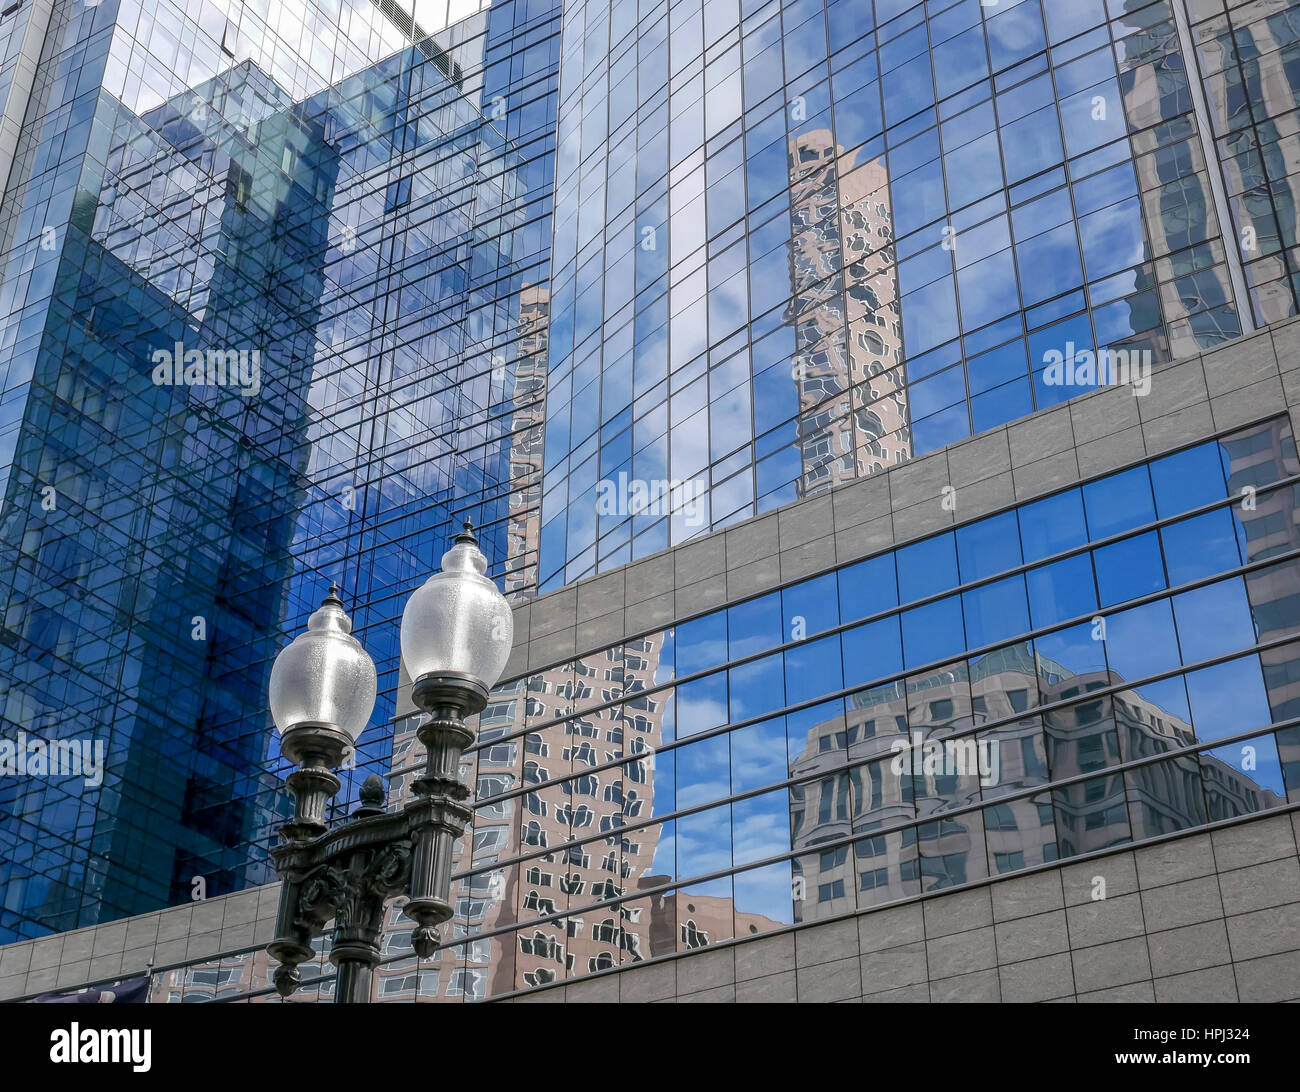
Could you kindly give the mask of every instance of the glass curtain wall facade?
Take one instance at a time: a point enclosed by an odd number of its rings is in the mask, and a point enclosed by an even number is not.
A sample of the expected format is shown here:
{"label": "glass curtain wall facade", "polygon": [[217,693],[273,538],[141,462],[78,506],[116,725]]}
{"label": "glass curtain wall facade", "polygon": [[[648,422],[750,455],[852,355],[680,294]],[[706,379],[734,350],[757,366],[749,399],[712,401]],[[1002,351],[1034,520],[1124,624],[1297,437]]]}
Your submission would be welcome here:
{"label": "glass curtain wall facade", "polygon": [[535,574],[558,39],[552,3],[462,4],[454,26],[421,7],[414,46],[410,21],[368,3],[151,5],[77,2],[55,4],[1,217],[0,352],[4,381],[0,695],[3,737],[24,747],[102,746],[98,779],[30,767],[0,781],[0,940],[83,926],[272,880],[265,852],[289,807],[264,709],[269,663],[335,579],[360,604],[352,614],[379,667],[382,698],[349,782],[389,763],[397,681],[396,615],[406,595],[430,573],[451,528],[472,517],[507,586],[527,588]]}
{"label": "glass curtain wall facade", "polygon": [[[1134,466],[498,686],[463,772],[477,784],[475,824],[456,861],[454,939],[429,961],[410,951],[410,925],[393,904],[374,1000],[476,1001],[886,904],[1300,802],[1300,465],[1289,423],[1285,417]],[[274,963],[261,951],[156,974],[153,1001],[278,1000],[270,986]],[[399,798],[420,765],[409,753],[414,723],[400,731],[391,781]],[[327,944],[302,1000],[328,1000],[334,987]]]}
{"label": "glass curtain wall facade", "polygon": [[[719,0],[607,5],[594,0],[565,6],[556,194],[552,353],[542,520],[542,589],[557,587],[897,463],[1073,396],[1099,382],[1070,367],[1091,353],[1139,353],[1150,364],[1206,349],[1295,311],[1292,180],[1300,14],[1288,3],[1223,5],[1219,0],[1001,0],[927,0]],[[1047,362],[1060,353],[1073,382],[1055,383]],[[629,496],[625,481],[646,482],[643,496]]]}
{"label": "glass curtain wall facade", "polygon": [[[799,0],[314,2],[59,0],[0,14],[0,122],[22,121],[0,210],[0,739],[103,743],[102,783],[48,774],[0,778],[0,942],[116,919],[272,880],[265,851],[289,805],[263,699],[271,660],[337,579],[380,674],[380,702],[336,807],[343,813],[365,773],[383,771],[400,802],[419,754],[398,665],[396,617],[462,518],[473,519],[501,586],[515,598],[548,591],[889,467],[1100,386],[1099,359],[1150,369],[1295,314],[1300,0]],[[1297,800],[1294,442],[1282,418],[555,666],[499,686],[464,768],[479,805],[457,864],[457,911],[449,944],[433,961],[415,961],[396,906],[376,998],[476,1000],[930,892]],[[154,999],[184,1001],[266,988],[267,957],[255,954],[155,976]],[[34,86],[20,103],[16,60],[48,13]],[[239,378],[209,381],[213,351]]]}

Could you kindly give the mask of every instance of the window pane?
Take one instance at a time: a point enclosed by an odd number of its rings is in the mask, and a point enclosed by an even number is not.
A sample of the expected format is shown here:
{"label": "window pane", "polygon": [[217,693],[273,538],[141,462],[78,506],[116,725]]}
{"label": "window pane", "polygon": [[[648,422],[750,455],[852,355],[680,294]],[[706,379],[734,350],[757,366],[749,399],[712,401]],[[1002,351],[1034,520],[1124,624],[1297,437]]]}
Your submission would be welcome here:
{"label": "window pane", "polygon": [[727,673],[730,702],[730,722],[734,723],[781,709],[786,705],[782,654],[776,653],[745,664],[730,668]]}
{"label": "window pane", "polygon": [[1173,605],[1184,663],[1193,663],[1252,647],[1255,642],[1255,631],[1244,583],[1239,577],[1174,596]]}
{"label": "window pane", "polygon": [[1193,725],[1198,740],[1210,740],[1263,727],[1272,723],[1258,657],[1251,655],[1236,660],[1188,673],[1186,679]]}
{"label": "window pane", "polygon": [[727,630],[729,642],[729,657],[734,660],[784,643],[780,594],[773,593],[727,608]]}
{"label": "window pane", "polygon": [[677,675],[685,675],[725,663],[728,658],[727,631],[727,612],[716,612],[675,626],[676,670]]}
{"label": "window pane", "polygon": [[1148,470],[1144,467],[1137,467],[1128,471],[1099,480],[1083,487],[1083,491],[1090,539],[1095,540],[1113,535],[1151,522],[1156,518]]}
{"label": "window pane", "polygon": [[997,643],[1023,633],[1030,628],[1024,576],[1019,575],[962,593],[962,599],[968,648],[978,648]]}
{"label": "window pane", "polygon": [[1161,519],[1223,498],[1227,494],[1220,445],[1212,442],[1151,462],[1151,473],[1157,511]]}
{"label": "window pane", "polygon": [[788,649],[784,652],[787,701],[791,704],[813,699],[841,689],[844,685],[841,664],[840,638],[837,634]]}
{"label": "window pane", "polygon": [[1267,810],[1286,803],[1286,792],[1277,747],[1273,735],[1265,735],[1201,752],[1200,759],[1209,821],[1214,822]]}
{"label": "window pane", "polygon": [[1088,542],[1088,535],[1081,491],[1076,489],[1023,506],[1020,510],[1019,520],[1025,562],[1030,562],[1055,555]]}
{"label": "window pane", "polygon": [[898,575],[900,602],[907,603],[956,587],[958,580],[954,534],[948,533],[918,542],[897,551]]}
{"label": "window pane", "polygon": [[1091,613],[1097,609],[1097,598],[1094,583],[1091,557],[1085,553],[1053,563],[1042,568],[1029,571],[1026,575],[1033,628],[1038,628]]}
{"label": "window pane", "polygon": [[847,567],[838,572],[838,584],[841,620],[846,623],[873,615],[896,606],[898,601],[893,553],[889,553]]}
{"label": "window pane", "polygon": [[857,686],[898,673],[904,668],[898,615],[844,631],[841,635],[844,664],[844,686]]}
{"label": "window pane", "polygon": [[681,738],[725,724],[728,716],[727,677],[725,672],[719,672],[678,686],[676,690],[677,734]]}
{"label": "window pane", "polygon": [[1105,622],[1105,650],[1112,682],[1131,681],[1178,667],[1181,663],[1173,616],[1168,601],[1162,600],[1110,615]]}
{"label": "window pane", "polygon": [[959,528],[956,533],[961,583],[967,583],[1014,568],[1022,563],[1018,520],[1016,512],[1012,511]]}
{"label": "window pane", "polygon": [[1162,528],[1160,532],[1170,584],[1175,586],[1231,569],[1241,563],[1237,541],[1236,522],[1230,510],[1220,509]]}
{"label": "window pane", "polygon": [[1134,838],[1139,839],[1159,836],[1202,824],[1206,821],[1205,802],[1201,783],[1200,768],[1194,757],[1190,755],[1151,764],[1126,771],[1125,777]]}
{"label": "window pane", "polygon": [[902,612],[902,625],[905,665],[910,668],[945,659],[962,651],[964,647],[964,630],[959,596],[953,596],[925,606]]}
{"label": "window pane", "polygon": [[1144,534],[1093,550],[1101,605],[1105,607],[1124,602],[1165,588],[1164,569],[1156,531]]}
{"label": "window pane", "polygon": [[1052,791],[1052,797],[1056,815],[1056,825],[1061,858],[1066,858],[1126,843],[1132,840],[1125,801],[1123,777],[1113,775],[1094,779]]}

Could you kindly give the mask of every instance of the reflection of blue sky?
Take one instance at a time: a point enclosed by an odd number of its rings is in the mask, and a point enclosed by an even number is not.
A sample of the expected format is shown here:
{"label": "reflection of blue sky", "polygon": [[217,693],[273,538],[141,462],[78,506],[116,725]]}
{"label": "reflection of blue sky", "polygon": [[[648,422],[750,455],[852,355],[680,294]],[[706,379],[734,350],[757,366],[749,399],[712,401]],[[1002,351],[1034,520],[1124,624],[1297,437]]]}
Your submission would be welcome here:
{"label": "reflection of blue sky", "polygon": [[641,832],[641,836],[654,844],[654,854],[648,874],[660,876],[673,876],[675,872],[676,841],[675,822],[669,820],[658,827],[652,825]]}
{"label": "reflection of blue sky", "polygon": [[731,825],[731,805],[724,805],[708,811],[681,817],[676,820],[677,875],[681,877],[695,876],[732,868]]}
{"label": "reflection of blue sky", "polygon": [[1212,749],[1205,753],[1212,756],[1231,768],[1262,789],[1270,790],[1285,800],[1286,791],[1282,776],[1281,764],[1273,736],[1262,736],[1229,745]]}
{"label": "reflection of blue sky", "polygon": [[1254,623],[1244,583],[1238,576],[1176,596],[1173,603],[1184,662],[1197,662],[1253,646],[1256,639]]}
{"label": "reflection of blue sky", "polygon": [[1178,641],[1174,630],[1172,613],[1168,601],[1162,600],[1108,616],[1106,620],[1105,653],[1116,681],[1139,678],[1178,668],[1180,664]]}
{"label": "reflection of blue sky", "polygon": [[725,671],[678,685],[676,692],[677,706],[676,727],[678,739],[728,723],[727,681]]}
{"label": "reflection of blue sky", "polygon": [[1164,549],[1164,557],[1171,584],[1175,586],[1236,567],[1241,562],[1235,524],[1235,509],[1220,509],[1162,528],[1160,533]]}
{"label": "reflection of blue sky", "polygon": [[1157,533],[1153,531],[1093,550],[1101,605],[1106,608],[1165,588],[1164,570]]}
{"label": "reflection of blue sky", "polygon": [[1253,655],[1189,673],[1186,677],[1193,724],[1198,740],[1210,740],[1271,724],[1271,715],[1258,658]]}
{"label": "reflection of blue sky", "polygon": [[781,862],[734,876],[734,898],[737,913],[758,914],[777,922],[788,924],[793,922],[791,899],[791,866],[789,862]]}
{"label": "reflection of blue sky", "polygon": [[842,688],[843,684],[840,638],[836,635],[790,648],[784,652],[787,700],[792,704],[813,699]]}
{"label": "reflection of blue sky", "polygon": [[784,643],[782,632],[781,593],[776,592],[727,608],[730,656],[734,659],[757,653]]}
{"label": "reflection of blue sky", "polygon": [[831,574],[797,584],[784,590],[782,596],[785,625],[784,640],[789,641],[834,627],[839,622],[836,574]]}
{"label": "reflection of blue sky", "polygon": [[684,809],[718,800],[730,794],[729,767],[729,743],[725,734],[677,748],[677,808]]}
{"label": "reflection of blue sky", "polygon": [[732,792],[743,792],[782,780],[789,774],[785,756],[785,718],[778,717],[734,731],[731,735]]}
{"label": "reflection of blue sky", "polygon": [[1044,660],[1058,665],[1065,671],[1065,677],[1106,671],[1106,664],[1102,643],[1092,637],[1093,629],[1091,623],[1083,623],[1058,632],[1035,638],[1035,648],[1041,667]]}
{"label": "reflection of blue sky", "polygon": [[770,793],[737,802],[732,805],[732,852],[737,866],[766,858],[778,856],[790,850],[788,793],[784,788]]}
{"label": "reflection of blue sky", "polygon": [[675,639],[677,674],[682,675],[725,663],[728,659],[727,636],[727,613],[720,611],[675,626]]}
{"label": "reflection of blue sky", "polygon": [[786,703],[785,678],[782,655],[778,653],[729,669],[729,684],[731,721],[736,722],[781,709]]}
{"label": "reflection of blue sky", "polygon": [[1185,683],[1180,675],[1165,680],[1137,687],[1135,691],[1141,698],[1183,725],[1190,725],[1191,715],[1187,699]]}

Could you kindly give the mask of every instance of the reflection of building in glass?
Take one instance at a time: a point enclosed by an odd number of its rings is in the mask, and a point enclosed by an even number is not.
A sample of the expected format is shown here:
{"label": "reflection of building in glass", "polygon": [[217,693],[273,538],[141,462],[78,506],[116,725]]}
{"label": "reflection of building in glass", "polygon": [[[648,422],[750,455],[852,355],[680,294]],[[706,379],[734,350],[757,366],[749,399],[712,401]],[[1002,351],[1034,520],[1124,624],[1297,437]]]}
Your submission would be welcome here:
{"label": "reflection of building in glass", "polygon": [[530,591],[537,585],[536,559],[539,544],[540,484],[542,474],[544,401],[547,360],[547,326],[549,318],[549,296],[545,285],[525,285],[519,296],[519,337],[513,369],[512,397],[518,407],[510,424],[509,516],[507,524],[504,584],[503,590],[508,597]]}
{"label": "reflection of building in glass", "polygon": [[1296,176],[1300,139],[1294,131],[1295,96],[1300,89],[1300,41],[1295,10],[1282,5],[1240,4],[1231,12],[1197,12],[1208,17],[1192,27],[1215,135],[1221,141],[1223,174],[1234,224],[1235,248],[1242,261],[1257,322],[1270,323],[1297,314],[1295,247],[1300,213],[1296,200]]}
{"label": "reflection of building in glass", "polygon": [[[101,98],[102,162],[81,176],[83,208],[58,236],[52,297],[34,337],[8,346],[31,360],[22,430],[12,432],[3,528],[5,627],[0,663],[7,690],[5,736],[89,737],[104,743],[107,771],[102,788],[5,777],[0,837],[11,847],[2,935],[87,925],[189,898],[194,877],[203,877],[210,895],[272,878],[250,849],[282,809],[280,785],[265,771],[268,739],[249,730],[248,711],[261,705],[288,591],[291,526],[281,515],[302,503],[312,346],[327,247],[326,223],[309,212],[311,199],[331,200],[339,170],[338,156],[322,146],[320,119],[298,113],[266,74],[247,62],[138,116],[108,96]],[[152,372],[158,350],[171,354],[256,353],[256,386],[158,384]],[[225,115],[232,101],[257,114],[260,141],[249,145]],[[39,500],[47,485],[59,500],[46,509]]]}
{"label": "reflection of building in glass", "polygon": [[[392,6],[345,0],[329,27],[317,28],[290,4],[262,14],[236,3],[230,20],[132,8],[128,27],[109,5],[56,23],[30,102],[9,103],[12,46],[32,12],[0,19],[0,106],[22,135],[0,210],[0,368],[7,377],[0,477],[6,484],[0,551],[6,556],[1,735],[83,733],[106,743],[104,786],[3,779],[0,836],[6,845],[0,940],[93,923],[188,900],[197,877],[211,896],[271,880],[265,852],[288,805],[263,707],[271,658],[335,578],[354,605],[353,620],[381,672],[378,724],[361,740],[356,781],[388,758],[398,670],[395,620],[406,591],[425,576],[450,528],[469,515],[512,593],[526,595],[535,583],[548,262],[555,57],[544,47],[521,66],[484,66],[488,39],[509,52],[514,11],[475,6],[416,23],[439,31],[411,46],[411,22]],[[255,351],[260,389],[152,383],[153,351]],[[528,34],[543,34],[553,9],[533,3]],[[42,509],[46,486],[59,500]]]}
{"label": "reflection of building in glass", "polygon": [[901,369],[903,354],[886,169],[879,159],[852,171],[853,155],[843,156],[830,130],[817,130],[794,137],[790,144],[792,299],[785,316],[796,332],[791,370],[798,401],[798,440],[803,468],[797,494],[805,496],[908,459],[911,455]]}

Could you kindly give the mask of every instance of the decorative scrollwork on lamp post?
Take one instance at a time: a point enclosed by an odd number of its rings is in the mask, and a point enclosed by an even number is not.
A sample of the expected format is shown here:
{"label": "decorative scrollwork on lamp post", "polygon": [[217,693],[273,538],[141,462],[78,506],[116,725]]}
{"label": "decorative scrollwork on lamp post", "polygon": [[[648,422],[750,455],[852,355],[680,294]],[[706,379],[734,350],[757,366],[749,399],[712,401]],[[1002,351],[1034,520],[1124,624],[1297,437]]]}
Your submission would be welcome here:
{"label": "decorative scrollwork on lamp post", "polygon": [[282,886],[275,938],[266,950],[280,963],[273,980],[280,995],[290,997],[302,979],[298,966],[316,955],[310,941],[335,922],[330,959],[338,967],[337,1002],[368,1002],[373,971],[379,962],[384,906],[392,896],[407,896],[403,913],[415,923],[411,944],[419,957],[430,958],[440,944],[439,927],[452,916],[451,873],[455,843],[471,821],[470,791],[459,779],[460,758],[475,737],[464,721],[485,708],[489,691],[503,672],[514,639],[511,607],[486,574],[487,564],[469,523],[442,560],[442,569],[411,595],[401,618],[402,661],[412,682],[411,700],[424,716],[416,732],[426,751],[425,769],[412,786],[415,796],[398,812],[385,811],[383,783],[377,775],[368,776],[360,792],[361,807],[342,825],[330,828],[325,819],[328,802],[341,786],[334,772],[348,759],[372,712],[377,694],[375,665],[351,632],[351,623],[334,586],[303,632],[277,656],[270,679],[270,703],[284,753],[298,768],[286,779],[296,801],[294,818],[281,829],[282,841],[270,853]]}

